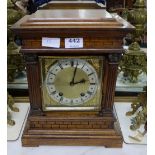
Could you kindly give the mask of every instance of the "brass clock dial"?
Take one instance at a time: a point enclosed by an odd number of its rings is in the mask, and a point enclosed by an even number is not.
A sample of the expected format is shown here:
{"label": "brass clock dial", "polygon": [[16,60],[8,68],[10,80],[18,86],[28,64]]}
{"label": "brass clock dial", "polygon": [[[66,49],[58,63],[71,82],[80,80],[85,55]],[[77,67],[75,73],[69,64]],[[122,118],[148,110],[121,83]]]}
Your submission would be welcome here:
{"label": "brass clock dial", "polygon": [[90,110],[99,109],[101,104],[102,91],[101,88],[101,80],[103,72],[103,58],[96,57],[90,58],[86,57],[82,58],[58,58],[47,57],[43,56],[45,57],[40,57],[41,70],[42,78],[42,86],[43,108],[45,111],[56,110]]}
{"label": "brass clock dial", "polygon": [[83,104],[93,98],[96,93],[98,84],[98,78],[97,74],[95,70],[87,61],[80,59],[67,59],[65,60],[60,60],[50,67],[46,77],[45,84],[49,95],[52,99],[61,104],[68,105],[70,106]]}

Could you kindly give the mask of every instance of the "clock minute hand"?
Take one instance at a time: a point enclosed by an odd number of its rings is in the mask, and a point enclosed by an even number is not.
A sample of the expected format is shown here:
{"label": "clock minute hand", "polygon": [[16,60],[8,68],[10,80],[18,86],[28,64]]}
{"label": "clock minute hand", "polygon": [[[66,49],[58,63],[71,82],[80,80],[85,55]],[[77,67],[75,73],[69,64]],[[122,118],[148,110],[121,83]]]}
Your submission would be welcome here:
{"label": "clock minute hand", "polygon": [[77,69],[77,68],[78,62],[74,70],[72,81],[71,80],[70,85],[74,85],[74,81]]}

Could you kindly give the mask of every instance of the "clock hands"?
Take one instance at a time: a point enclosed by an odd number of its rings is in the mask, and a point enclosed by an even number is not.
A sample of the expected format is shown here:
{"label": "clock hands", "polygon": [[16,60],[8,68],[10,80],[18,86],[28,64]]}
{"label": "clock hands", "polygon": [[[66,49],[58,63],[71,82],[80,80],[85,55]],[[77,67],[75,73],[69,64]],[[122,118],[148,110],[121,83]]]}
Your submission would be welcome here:
{"label": "clock hands", "polygon": [[81,79],[80,81],[74,82],[74,84],[84,83],[89,80]]}
{"label": "clock hands", "polygon": [[75,67],[72,79],[70,83],[70,86],[72,86],[76,84],[83,83],[87,82],[86,81],[85,79],[82,79],[79,81],[74,82],[76,73],[77,71],[78,62],[77,61],[76,67]]}

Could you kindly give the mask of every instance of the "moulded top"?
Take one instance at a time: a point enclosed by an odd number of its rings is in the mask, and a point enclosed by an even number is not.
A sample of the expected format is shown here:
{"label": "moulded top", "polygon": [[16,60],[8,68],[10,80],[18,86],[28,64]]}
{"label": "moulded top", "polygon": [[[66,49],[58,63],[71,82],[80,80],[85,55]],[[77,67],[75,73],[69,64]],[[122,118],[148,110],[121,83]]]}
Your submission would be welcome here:
{"label": "moulded top", "polygon": [[89,21],[93,22],[98,21],[111,21],[115,19],[110,15],[107,11],[103,10],[90,9],[86,10],[85,9],[75,10],[69,9],[71,10],[63,10],[59,9],[57,10],[40,10],[38,11],[29,18],[28,21],[54,21],[52,20],[61,21]]}
{"label": "moulded top", "polygon": [[118,22],[115,18],[111,17],[113,16],[105,10],[91,9],[69,10],[65,10],[62,9],[58,10],[39,10],[35,13],[27,17],[27,19],[21,23],[20,24],[21,27],[33,26],[35,27],[39,26],[62,27],[63,25],[63,28],[67,26],[73,26],[71,27],[82,26],[98,26],[105,27],[109,26],[116,27],[114,26],[119,27],[123,26],[123,24]]}
{"label": "moulded top", "polygon": [[[108,13],[106,10],[102,9],[77,9],[71,10],[57,9],[55,10],[39,10],[34,13],[30,15],[25,16],[12,26],[12,30],[17,34],[19,35],[23,35],[22,37],[26,36],[29,34],[34,34],[41,35],[46,33],[47,34],[49,33],[54,36],[54,34],[65,34],[74,33],[72,32],[77,33],[76,32],[83,35],[81,36],[87,35],[88,37],[88,33],[86,35],[86,30],[91,35],[94,33],[97,36],[106,35],[110,35],[107,31],[107,30],[112,32],[112,35],[114,35],[114,31],[117,37],[120,36],[121,38],[123,33],[128,33],[134,30],[134,26],[133,26],[129,23],[120,17],[120,16]],[[98,34],[94,31],[98,31],[99,33]],[[72,29],[73,31],[70,30]]]}

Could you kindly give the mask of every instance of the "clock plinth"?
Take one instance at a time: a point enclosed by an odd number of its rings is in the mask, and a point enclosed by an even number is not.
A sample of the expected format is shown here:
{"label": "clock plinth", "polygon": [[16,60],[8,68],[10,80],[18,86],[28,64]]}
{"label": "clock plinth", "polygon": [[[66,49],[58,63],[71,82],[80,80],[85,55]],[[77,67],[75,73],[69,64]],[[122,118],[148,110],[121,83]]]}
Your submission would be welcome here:
{"label": "clock plinth", "polygon": [[25,146],[29,146],[50,145],[59,145],[72,146],[70,145],[86,146],[90,145],[111,147],[122,147],[122,137],[115,130],[113,125],[114,123],[113,117],[81,117],[74,118],[54,117],[43,117],[37,116],[39,117],[33,116],[35,117],[29,117],[29,121],[26,126],[25,130],[22,137],[22,145]]}
{"label": "clock plinth", "polygon": [[[113,115],[113,104],[117,74],[117,67],[123,51],[122,42],[124,36],[135,28],[118,16],[113,16],[104,10],[87,10],[41,10],[30,16],[26,16],[19,21],[13,26],[13,30],[22,40],[22,45],[21,52],[23,53],[26,64],[30,102],[31,108],[22,138],[22,146],[28,146],[51,145],[93,145],[111,147],[122,147],[122,136],[118,133],[114,127],[114,122],[116,121]],[[43,46],[43,38],[59,38],[60,42],[60,47],[51,47]],[[66,42],[64,41],[69,38],[77,43],[81,41],[80,38],[82,38],[82,46],[78,47],[74,47],[66,48]]]}

